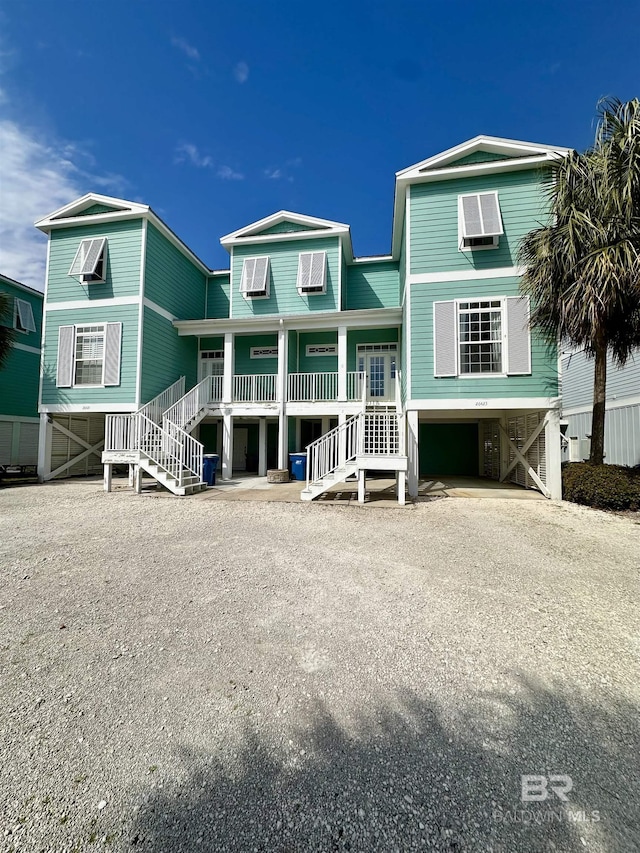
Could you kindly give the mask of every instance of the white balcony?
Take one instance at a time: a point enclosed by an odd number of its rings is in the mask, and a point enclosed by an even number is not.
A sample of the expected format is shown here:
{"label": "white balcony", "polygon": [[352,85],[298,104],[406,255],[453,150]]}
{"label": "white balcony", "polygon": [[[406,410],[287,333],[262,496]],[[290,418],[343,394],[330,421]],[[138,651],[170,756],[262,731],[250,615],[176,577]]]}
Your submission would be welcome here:
{"label": "white balcony", "polygon": [[[339,400],[339,372],[324,372],[322,373],[291,373],[288,377],[288,402],[330,402]],[[359,372],[348,372],[346,376],[346,401],[358,401],[362,399],[366,374]]]}
{"label": "white balcony", "polygon": [[277,374],[253,374],[251,375],[234,375],[232,386],[232,398],[233,402],[251,403],[268,403],[277,401]]}

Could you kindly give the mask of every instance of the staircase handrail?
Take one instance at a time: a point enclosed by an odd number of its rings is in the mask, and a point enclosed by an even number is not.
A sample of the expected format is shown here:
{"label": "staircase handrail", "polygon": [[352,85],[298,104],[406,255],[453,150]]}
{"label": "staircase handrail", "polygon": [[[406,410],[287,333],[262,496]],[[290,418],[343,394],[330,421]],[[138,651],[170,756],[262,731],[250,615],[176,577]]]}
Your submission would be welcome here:
{"label": "staircase handrail", "polygon": [[307,467],[306,472],[307,490],[311,482],[316,482],[334,472],[337,468],[341,467],[354,460],[357,454],[360,426],[363,415],[358,413],[311,443],[307,447]]}
{"label": "staircase handrail", "polygon": [[207,376],[200,382],[185,393],[169,407],[163,412],[163,422],[166,419],[183,429],[197,414],[211,402],[212,384],[213,376]]}
{"label": "staircase handrail", "polygon": [[185,394],[185,376],[181,376],[179,379],[155,397],[139,408],[138,412],[161,425],[163,413]]}

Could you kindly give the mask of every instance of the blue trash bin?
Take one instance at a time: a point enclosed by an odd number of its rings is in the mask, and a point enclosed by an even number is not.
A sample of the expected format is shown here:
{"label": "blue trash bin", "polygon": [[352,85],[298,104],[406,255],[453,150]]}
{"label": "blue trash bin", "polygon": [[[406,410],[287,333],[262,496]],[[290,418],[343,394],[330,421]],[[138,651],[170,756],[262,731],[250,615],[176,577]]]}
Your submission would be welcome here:
{"label": "blue trash bin", "polygon": [[291,472],[294,480],[302,481],[306,480],[306,464],[307,456],[306,452],[289,453]]}
{"label": "blue trash bin", "polygon": [[205,483],[210,486],[214,486],[216,483],[216,472],[219,458],[219,454],[205,454],[203,458],[203,478]]}

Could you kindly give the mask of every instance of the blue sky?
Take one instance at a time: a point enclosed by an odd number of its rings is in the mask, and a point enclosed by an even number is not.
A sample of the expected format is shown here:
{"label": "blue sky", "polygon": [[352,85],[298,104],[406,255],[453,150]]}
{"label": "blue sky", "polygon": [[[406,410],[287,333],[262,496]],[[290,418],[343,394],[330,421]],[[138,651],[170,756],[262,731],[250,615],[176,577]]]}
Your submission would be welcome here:
{"label": "blue sky", "polygon": [[626,100],[639,95],[640,3],[615,0],[606,5],[594,2],[427,2],[245,2],[223,3],[200,0],[4,0],[0,24],[0,271],[43,289],[45,239],[31,227],[34,220],[90,190],[148,203],[211,268],[227,267],[229,257],[219,244],[220,236],[282,208],[349,223],[357,256],[389,252],[395,172],[480,133],[584,149],[592,141],[596,100],[607,94]]}

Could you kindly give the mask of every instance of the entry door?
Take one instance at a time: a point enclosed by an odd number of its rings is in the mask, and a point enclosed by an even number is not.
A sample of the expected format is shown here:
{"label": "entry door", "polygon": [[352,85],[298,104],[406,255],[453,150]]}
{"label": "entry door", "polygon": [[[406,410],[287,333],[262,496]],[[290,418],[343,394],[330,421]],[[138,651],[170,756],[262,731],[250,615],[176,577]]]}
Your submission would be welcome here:
{"label": "entry door", "polygon": [[200,381],[209,376],[222,376],[224,373],[224,361],[222,352],[213,351],[211,352],[201,352],[200,365]]}
{"label": "entry door", "polygon": [[246,457],[248,442],[248,427],[234,427],[233,434],[233,455],[232,466],[233,470],[243,471],[246,470]]}
{"label": "entry door", "polygon": [[358,370],[366,372],[367,390],[367,398],[375,402],[389,402],[395,400],[396,356],[395,348],[384,351],[367,351],[359,353],[358,362]]}

